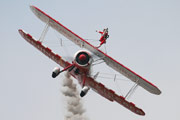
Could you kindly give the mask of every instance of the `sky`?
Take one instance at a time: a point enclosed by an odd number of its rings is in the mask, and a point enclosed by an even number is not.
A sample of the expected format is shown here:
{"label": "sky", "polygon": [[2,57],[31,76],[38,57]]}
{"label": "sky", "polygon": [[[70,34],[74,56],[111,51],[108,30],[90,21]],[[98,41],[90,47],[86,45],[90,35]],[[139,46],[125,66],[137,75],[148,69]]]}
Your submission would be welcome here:
{"label": "sky", "polygon": [[[100,35],[94,31],[108,27],[110,36],[106,45],[107,54],[156,85],[163,92],[159,96],[151,94],[139,86],[134,95],[128,100],[133,102],[145,111],[146,116],[139,116],[131,112],[115,102],[111,102],[100,96],[91,90],[88,93],[82,100],[84,109],[86,109],[86,116],[91,120],[107,120],[111,119],[115,120],[119,119],[128,120],[156,120],[160,119],[167,120],[171,119],[176,120],[180,119],[179,103],[180,99],[179,89],[180,79],[179,75],[180,61],[180,4],[179,0],[101,0],[78,0],[74,1],[66,0],[40,0],[36,1],[32,0],[0,0],[1,29],[0,30],[0,56],[1,54],[0,65],[0,116],[0,120],[63,120],[65,115],[65,100],[62,98],[61,87],[63,75],[55,79],[51,79],[51,74],[54,67],[59,66],[49,59],[26,42],[18,33],[18,29],[23,29],[36,38],[39,38],[44,27],[46,25],[38,19],[30,10],[29,5],[34,5],[41,9],[77,34],[85,39],[91,39],[98,40]],[[62,56],[71,55],[75,54],[77,48],[72,48],[73,44],[52,29],[50,29],[45,39],[44,43]],[[97,79],[101,82],[118,93],[117,83],[114,82],[113,79]],[[94,69],[94,71],[106,72],[110,73],[113,71],[103,64]],[[119,82],[120,89],[129,89],[127,82]],[[60,37],[65,41],[66,45],[63,49],[59,43]],[[81,90],[80,85],[78,90]]]}

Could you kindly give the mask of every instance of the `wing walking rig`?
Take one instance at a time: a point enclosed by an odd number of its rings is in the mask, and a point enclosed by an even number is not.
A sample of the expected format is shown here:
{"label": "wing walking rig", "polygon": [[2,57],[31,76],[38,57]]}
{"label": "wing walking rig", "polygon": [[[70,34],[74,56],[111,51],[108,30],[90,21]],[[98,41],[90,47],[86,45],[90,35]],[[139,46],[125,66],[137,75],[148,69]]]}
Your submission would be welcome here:
{"label": "wing walking rig", "polygon": [[[78,80],[78,81],[82,87],[82,90],[80,94],[81,97],[85,96],[88,91],[90,88],[102,96],[111,101],[115,101],[131,111],[139,115],[145,115],[144,111],[136,106],[132,102],[128,102],[125,97],[117,95],[113,90],[106,88],[103,84],[96,81],[95,82],[95,77],[90,77],[89,72],[91,67],[92,61],[92,57],[90,53],[86,51],[82,50],[77,52],[75,55],[74,61],[70,63],[62,59],[62,57],[57,54],[55,54],[52,50],[47,47],[44,46],[41,41],[44,37],[46,33],[49,26],[51,27],[64,36],[80,47],[88,50],[103,60],[107,65],[113,69],[126,77],[132,81],[135,82],[136,86],[133,89],[138,85],[142,87],[149,92],[157,95],[161,94],[161,91],[154,85],[122,64],[115,60],[111,57],[103,52],[102,51],[85,40],[77,35],[57,21],[42,11],[38,8],[34,6],[30,6],[30,7],[32,11],[39,19],[45,23],[46,23],[46,27],[40,39],[38,40],[35,39],[29,34],[20,29],[19,30],[20,35],[28,42],[35,47],[44,54],[65,69],[61,70],[58,67],[53,70],[52,76],[53,78],[57,76],[59,74],[64,71],[68,71],[74,78]],[[97,77],[98,73],[96,76]]]}

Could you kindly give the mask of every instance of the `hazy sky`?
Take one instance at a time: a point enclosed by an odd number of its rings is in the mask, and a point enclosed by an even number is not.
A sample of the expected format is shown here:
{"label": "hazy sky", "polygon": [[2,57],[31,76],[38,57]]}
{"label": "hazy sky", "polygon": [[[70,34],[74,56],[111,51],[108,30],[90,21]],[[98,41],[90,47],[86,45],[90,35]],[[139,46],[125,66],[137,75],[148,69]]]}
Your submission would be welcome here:
{"label": "hazy sky", "polygon": [[[180,98],[179,89],[180,79],[179,75],[180,61],[180,0],[97,0],[53,0],[49,1],[45,0],[0,0],[0,13],[1,17],[0,21],[0,36],[1,40],[0,49],[1,60],[0,65],[0,120],[64,120],[65,101],[63,101],[61,91],[62,75],[55,79],[51,78],[52,69],[58,65],[56,64],[34,48],[23,39],[18,33],[18,29],[21,28],[33,35],[35,38],[39,38],[44,26],[40,20],[36,18],[29,8],[29,5],[35,5],[76,33],[86,39],[97,39],[101,36],[94,30],[101,30],[108,26],[110,35],[106,46],[108,54],[123,64],[139,74],[160,88],[162,94],[158,96],[151,94],[139,87],[134,95],[129,99],[146,112],[146,116],[139,116],[133,113],[116,103],[112,103],[97,94],[91,90],[83,99],[84,106],[87,115],[90,120],[152,120],[180,120]],[[66,47],[64,51],[56,43],[62,36],[50,29],[47,35],[46,40],[48,46],[56,51],[61,55],[71,54],[72,55],[76,52],[72,46]],[[112,89],[117,89],[116,83],[112,80],[100,80]],[[96,71],[104,72],[104,63],[101,67],[97,67]],[[128,89],[126,83],[121,82],[121,89]],[[107,68],[106,72],[111,70]]]}

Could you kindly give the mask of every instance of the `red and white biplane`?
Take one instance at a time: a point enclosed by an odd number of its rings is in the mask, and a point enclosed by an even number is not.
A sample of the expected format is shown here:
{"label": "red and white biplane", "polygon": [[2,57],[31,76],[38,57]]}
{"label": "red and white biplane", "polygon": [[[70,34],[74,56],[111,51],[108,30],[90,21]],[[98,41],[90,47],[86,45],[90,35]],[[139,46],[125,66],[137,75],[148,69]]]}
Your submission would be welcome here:
{"label": "red and white biplane", "polygon": [[[107,65],[132,81],[136,83],[136,85],[133,89],[137,86],[140,86],[151,93],[158,95],[162,92],[154,85],[122,64],[115,60],[111,57],[103,52],[99,49],[88,42],[84,39],[80,37],[76,34],[48,15],[35,6],[30,6],[31,9],[34,14],[41,20],[45,23],[46,23],[46,30],[49,26],[51,27],[64,36],[80,47],[83,48],[87,49],[89,52],[82,50],[77,52],[74,59],[71,63],[62,59],[62,57],[57,54],[56,54],[50,49],[42,44],[41,40],[35,40],[30,34],[26,33],[21,29],[19,29],[19,32],[24,39],[39,50],[44,54],[62,67],[64,68],[61,71],[59,67],[55,68],[52,73],[52,77],[54,78],[64,71],[68,71],[70,75],[77,79],[82,88],[80,95],[82,98],[87,93],[90,88],[102,96],[111,101],[115,101],[131,111],[139,115],[145,115],[144,111],[136,106],[132,102],[128,102],[126,98],[127,97],[120,96],[116,94],[113,90],[107,88],[102,84],[96,81],[95,80],[98,74],[97,73],[94,77],[90,76],[90,73],[91,65],[93,61],[92,54],[98,57],[104,61]],[[45,31],[44,34],[46,33]]]}

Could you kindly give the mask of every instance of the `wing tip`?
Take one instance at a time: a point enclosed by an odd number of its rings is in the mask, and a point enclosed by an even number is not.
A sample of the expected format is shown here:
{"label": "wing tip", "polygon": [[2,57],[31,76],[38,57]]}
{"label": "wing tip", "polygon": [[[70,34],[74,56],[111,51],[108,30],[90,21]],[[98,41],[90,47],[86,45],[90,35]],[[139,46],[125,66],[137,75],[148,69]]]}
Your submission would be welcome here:
{"label": "wing tip", "polygon": [[20,29],[18,31],[21,36],[22,36],[24,32],[22,31],[24,30]]}
{"label": "wing tip", "polygon": [[37,16],[37,11],[41,11],[42,12],[39,8],[33,5],[31,5],[29,6],[32,12]]}
{"label": "wing tip", "polygon": [[141,114],[138,115],[145,116],[146,115],[144,111],[142,110],[141,109]]}
{"label": "wing tip", "polygon": [[25,33],[26,34],[27,34],[24,30],[20,29],[18,29],[19,34],[22,35]]}
{"label": "wing tip", "polygon": [[33,5],[29,5],[30,9],[32,10],[36,8],[37,8],[37,7]]}
{"label": "wing tip", "polygon": [[157,89],[157,95],[160,95],[162,93],[160,89],[158,88],[157,87],[158,91]]}
{"label": "wing tip", "polygon": [[158,95],[160,95],[162,93],[160,89],[157,87],[152,88],[154,89],[148,90],[148,91],[153,94]]}
{"label": "wing tip", "polygon": [[156,95],[160,95],[162,93],[160,89],[156,86],[153,87],[155,88],[153,88],[151,93],[155,94]]}
{"label": "wing tip", "polygon": [[34,10],[38,8],[33,5],[31,5],[29,6],[32,12],[34,13],[36,11]]}

